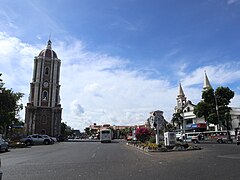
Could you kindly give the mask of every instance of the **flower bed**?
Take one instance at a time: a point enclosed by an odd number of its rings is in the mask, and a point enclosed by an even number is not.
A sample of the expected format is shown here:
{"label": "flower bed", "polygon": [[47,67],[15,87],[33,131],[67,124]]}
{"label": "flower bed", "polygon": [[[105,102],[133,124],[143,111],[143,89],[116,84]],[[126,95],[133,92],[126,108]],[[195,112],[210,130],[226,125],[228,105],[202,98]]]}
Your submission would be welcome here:
{"label": "flower bed", "polygon": [[127,145],[138,148],[139,149],[148,152],[164,152],[181,151],[198,150],[202,149],[201,148],[194,144],[180,143],[175,143],[177,144],[173,147],[165,147],[162,141],[159,146],[154,143],[152,143],[148,142],[144,143],[136,141],[134,142],[127,142]]}

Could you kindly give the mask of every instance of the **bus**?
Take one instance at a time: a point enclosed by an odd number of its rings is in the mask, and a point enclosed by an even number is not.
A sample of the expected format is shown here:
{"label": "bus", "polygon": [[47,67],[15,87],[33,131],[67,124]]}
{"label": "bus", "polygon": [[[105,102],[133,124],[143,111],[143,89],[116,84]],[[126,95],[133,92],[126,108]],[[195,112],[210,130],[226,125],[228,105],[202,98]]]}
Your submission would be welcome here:
{"label": "bus", "polygon": [[206,132],[202,132],[202,136],[203,136],[202,140],[205,141],[213,141],[219,143],[228,143],[228,142],[232,143],[234,141],[231,139],[230,132],[228,131],[204,131]]}
{"label": "bus", "polygon": [[101,143],[105,142],[109,142],[110,143],[112,139],[112,133],[110,129],[104,129],[100,130],[100,141]]}

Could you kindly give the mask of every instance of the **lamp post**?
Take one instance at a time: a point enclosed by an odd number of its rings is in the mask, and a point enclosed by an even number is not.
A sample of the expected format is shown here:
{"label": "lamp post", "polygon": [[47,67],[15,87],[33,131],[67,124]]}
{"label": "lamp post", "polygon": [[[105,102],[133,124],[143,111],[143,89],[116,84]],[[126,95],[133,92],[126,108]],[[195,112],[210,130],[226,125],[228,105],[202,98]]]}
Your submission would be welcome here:
{"label": "lamp post", "polygon": [[185,134],[186,127],[186,124],[184,120],[184,112],[183,109],[181,114],[182,116],[182,129]]}
{"label": "lamp post", "polygon": [[182,108],[182,131],[184,138],[184,143],[186,143],[186,133],[185,135],[186,129],[186,123],[184,119],[184,115],[183,106]]}
{"label": "lamp post", "polygon": [[216,111],[218,120],[218,130],[220,130],[220,125],[219,112],[218,105],[217,98],[220,98],[215,94],[217,93],[214,93],[215,103],[216,107]]}

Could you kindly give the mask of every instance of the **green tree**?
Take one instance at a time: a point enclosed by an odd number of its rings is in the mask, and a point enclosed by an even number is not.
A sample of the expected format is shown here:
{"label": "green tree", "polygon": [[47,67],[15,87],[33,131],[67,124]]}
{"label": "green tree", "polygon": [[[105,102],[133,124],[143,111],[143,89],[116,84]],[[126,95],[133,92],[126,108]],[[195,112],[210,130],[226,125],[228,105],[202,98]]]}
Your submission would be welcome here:
{"label": "green tree", "polygon": [[132,128],[128,127],[125,128],[120,131],[120,135],[124,138],[127,138],[128,135],[132,133]]}
{"label": "green tree", "polygon": [[67,125],[68,124],[66,124],[63,122],[61,122],[61,135],[65,135],[67,133],[65,133]]}
{"label": "green tree", "polygon": [[[11,90],[13,89],[7,89],[2,86],[0,88],[1,92],[0,90],[0,133],[1,133],[6,135],[8,131],[8,127],[13,124],[15,123],[19,123],[20,122],[19,118],[19,113],[23,108],[22,102],[21,104],[20,101],[23,96],[23,93],[17,92],[16,93]],[[1,85],[3,85],[2,80],[1,78],[0,81]],[[1,73],[0,75],[1,77]]]}
{"label": "green tree", "polygon": [[194,110],[194,114],[198,117],[204,117],[207,122],[207,123],[211,123],[216,125],[219,124],[220,126],[224,126],[225,128],[229,129],[231,124],[231,119],[230,112],[231,108],[229,107],[228,106],[234,96],[234,92],[227,87],[218,87],[215,91],[211,88],[203,92],[202,97],[203,101],[199,102],[195,108]]}
{"label": "green tree", "polygon": [[176,128],[180,129],[180,125],[182,124],[183,118],[181,114],[182,114],[181,111],[177,111],[179,112],[173,113],[171,121],[173,125],[174,126],[178,126]]}
{"label": "green tree", "polygon": [[90,128],[88,127],[87,126],[84,130],[86,134],[90,136],[91,135],[90,132]]}
{"label": "green tree", "polygon": [[198,117],[204,117],[207,122],[209,122],[208,117],[209,117],[209,113],[210,115],[212,110],[215,114],[216,109],[215,111],[214,107],[215,109],[215,105],[206,103],[205,101],[200,101],[194,109],[194,114]]}
{"label": "green tree", "polygon": [[73,135],[73,129],[69,126],[67,126],[67,124],[63,122],[61,122],[61,135],[64,136],[69,136]]}
{"label": "green tree", "polygon": [[171,131],[175,130],[175,126],[174,128],[173,124],[166,122],[165,125],[165,131],[168,132],[166,131]]}

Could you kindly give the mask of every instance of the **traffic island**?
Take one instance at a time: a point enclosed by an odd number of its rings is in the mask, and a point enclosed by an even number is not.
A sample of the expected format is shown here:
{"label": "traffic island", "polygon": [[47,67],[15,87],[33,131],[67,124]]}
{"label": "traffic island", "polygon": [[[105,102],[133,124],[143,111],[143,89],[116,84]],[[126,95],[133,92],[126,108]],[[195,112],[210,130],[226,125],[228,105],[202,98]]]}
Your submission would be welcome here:
{"label": "traffic island", "polygon": [[196,145],[197,144],[189,143],[177,143],[173,148],[174,151],[182,151],[197,150],[201,150],[202,148]]}
{"label": "traffic island", "polygon": [[157,145],[153,143],[149,143],[133,142],[127,142],[126,144],[129,146],[134,147],[140,150],[147,152],[165,152],[182,151],[199,150],[203,149],[202,148],[194,144],[189,143],[178,143],[174,145],[176,146],[171,146],[167,147],[162,144],[164,143],[160,143],[160,145]]}

